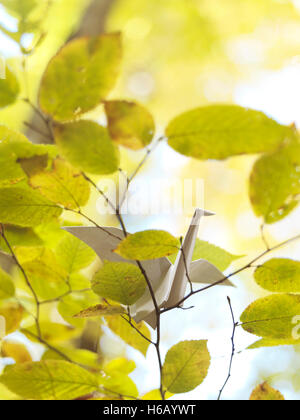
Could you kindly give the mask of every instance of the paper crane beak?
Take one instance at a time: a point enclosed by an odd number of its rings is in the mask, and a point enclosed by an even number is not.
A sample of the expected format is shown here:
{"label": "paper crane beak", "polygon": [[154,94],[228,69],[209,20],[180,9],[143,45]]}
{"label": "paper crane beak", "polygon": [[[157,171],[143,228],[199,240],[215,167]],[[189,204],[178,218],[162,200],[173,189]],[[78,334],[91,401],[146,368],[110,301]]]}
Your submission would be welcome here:
{"label": "paper crane beak", "polygon": [[198,208],[195,211],[194,217],[198,216],[196,215],[205,216],[212,216],[216,215],[216,213],[209,211]]}
{"label": "paper crane beak", "polygon": [[204,216],[214,216],[215,214],[215,213],[198,208],[195,211],[194,215],[192,219],[191,225],[198,225],[200,221],[200,219]]}

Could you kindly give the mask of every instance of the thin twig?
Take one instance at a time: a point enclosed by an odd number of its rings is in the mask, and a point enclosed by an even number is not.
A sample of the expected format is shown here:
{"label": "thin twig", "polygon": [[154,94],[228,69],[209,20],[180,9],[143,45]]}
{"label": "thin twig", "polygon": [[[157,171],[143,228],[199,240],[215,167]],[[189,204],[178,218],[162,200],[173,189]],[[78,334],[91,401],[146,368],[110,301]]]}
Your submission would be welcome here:
{"label": "thin twig", "polygon": [[134,397],[129,395],[123,394],[121,394],[115,391],[113,391],[105,387],[100,388],[103,389],[105,392],[110,393],[114,395],[116,395],[123,399],[125,399],[140,400],[140,398]]}
{"label": "thin twig", "polygon": [[44,300],[40,302],[40,305],[44,305],[53,303],[58,302],[65,297],[66,297],[73,293],[83,293],[88,292],[92,290],[93,289],[89,288],[78,290],[74,290],[70,288],[70,290],[63,294],[55,298],[47,300]]}
{"label": "thin twig", "polygon": [[33,110],[41,119],[45,124],[47,127],[48,125],[48,120],[40,110],[38,107],[33,104],[29,98],[24,98],[23,101],[28,104],[30,105],[30,106]]}
{"label": "thin twig", "polygon": [[5,234],[4,225],[0,223],[0,233],[8,248],[16,264],[20,270],[21,271],[26,283],[30,290],[33,296],[36,303],[36,312],[35,321],[37,329],[38,335],[40,338],[41,336],[41,332],[39,323],[40,307],[40,303],[37,295],[29,280],[29,279],[23,267],[20,263],[9,242]]}
{"label": "thin twig", "polygon": [[79,365],[78,363],[73,361],[66,355],[61,351],[53,346],[45,340],[41,337],[43,336],[38,336],[26,329],[21,329],[20,331],[38,340],[40,343],[45,345],[49,350],[51,350],[64,359],[69,362],[75,364]]}
{"label": "thin twig", "polygon": [[44,123],[49,133],[49,139],[53,141],[54,143],[54,135],[52,126],[52,122],[50,118],[46,117],[40,109],[40,108],[34,105],[29,98],[24,98],[23,101],[28,104],[30,105],[33,110],[40,118]]}
{"label": "thin twig", "polygon": [[262,224],[260,229],[261,231],[261,235],[262,241],[263,241],[265,245],[267,250],[270,250],[270,247],[265,235],[265,224]]}
{"label": "thin twig", "polygon": [[230,297],[227,297],[228,302],[230,309],[233,325],[233,330],[231,339],[232,347],[232,351],[229,365],[228,374],[223,386],[219,392],[218,400],[220,400],[223,392],[231,377],[231,374],[234,356],[235,356],[235,337],[236,329],[238,324],[235,320],[234,314],[231,303]]}
{"label": "thin twig", "polygon": [[163,135],[162,137],[158,138],[156,142],[154,142],[152,147],[148,148],[145,155],[136,168],[130,177],[126,177],[127,181],[127,185],[122,197],[117,206],[118,209],[121,209],[125,201],[130,185],[149,158],[150,156],[154,151],[160,143],[160,142],[164,140],[164,139]]}
{"label": "thin twig", "polygon": [[125,315],[121,315],[122,318],[137,332],[140,336],[151,344],[155,345],[155,343],[150,339],[143,334],[133,323],[131,319],[131,316],[128,320]]}
{"label": "thin twig", "polygon": [[88,182],[96,189],[105,200],[107,204],[111,207],[113,211],[115,211],[115,207],[111,200],[108,197],[104,192],[104,191],[100,189],[94,181],[83,172],[82,171],[82,175],[86,180]]}
{"label": "thin twig", "polygon": [[128,184],[130,183],[130,180],[125,171],[124,172],[122,168],[119,168],[119,172],[122,174],[126,181],[127,185],[128,188]]}
{"label": "thin twig", "polygon": [[103,227],[101,226],[88,216],[85,214],[80,210],[70,209],[65,207],[64,210],[67,211],[74,213],[81,216],[87,220],[95,226],[104,232],[108,235],[115,238],[115,239],[122,240],[120,237],[112,233]]}

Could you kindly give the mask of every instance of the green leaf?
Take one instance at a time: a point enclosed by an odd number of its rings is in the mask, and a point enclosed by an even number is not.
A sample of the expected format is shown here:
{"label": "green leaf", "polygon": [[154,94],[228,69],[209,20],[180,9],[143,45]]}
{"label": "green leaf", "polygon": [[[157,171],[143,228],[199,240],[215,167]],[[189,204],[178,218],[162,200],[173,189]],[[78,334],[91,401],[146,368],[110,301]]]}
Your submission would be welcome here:
{"label": "green leaf", "polygon": [[50,250],[46,248],[40,248],[36,250],[39,251],[39,255],[32,255],[32,259],[23,263],[23,267],[29,276],[37,277],[41,281],[52,282],[56,283],[63,282],[67,278],[68,274],[62,266],[58,262],[54,253]]}
{"label": "green leaf", "polygon": [[281,294],[279,295],[272,295],[259,299],[254,302],[245,310],[241,316],[242,327],[246,331],[257,336],[269,339],[291,340],[298,341],[294,337],[295,325],[294,320],[300,313],[300,295]]}
{"label": "green leaf", "polygon": [[62,125],[55,125],[54,130],[55,136],[55,140],[62,155],[75,167],[81,170],[92,174],[103,175],[112,174],[118,170],[120,157],[118,148],[113,143],[106,128],[92,121],[84,120]]}
{"label": "green leaf", "polygon": [[253,391],[250,397],[250,400],[255,401],[281,401],[285,400],[285,399],[281,393],[273,388],[266,382],[264,382],[256,387]]}
{"label": "green leaf", "polygon": [[146,283],[143,275],[138,267],[132,264],[123,262],[111,262],[105,261],[102,267],[95,275],[93,279],[92,286],[93,291],[100,296],[107,299],[111,299],[125,305],[132,305],[144,294],[146,287]]}
{"label": "green leaf", "polygon": [[0,383],[4,384],[9,390],[21,396],[25,399],[40,400],[72,400],[98,390],[98,381],[96,376],[85,370],[77,365],[64,361],[59,361],[49,360],[47,361],[26,363],[9,367],[0,377]]}
{"label": "green leaf", "polygon": [[114,86],[119,72],[121,57],[121,42],[119,33],[107,34],[94,38],[80,38],[73,41],[64,46],[50,62],[43,77],[40,89],[39,98],[40,106],[43,111],[58,121],[66,122],[74,119],[98,106],[103,99],[105,99]]}
{"label": "green leaf", "polygon": [[31,187],[38,190],[41,194],[51,201],[64,207],[71,209],[78,209],[87,204],[90,194],[90,186],[81,173],[76,170],[70,165],[61,159],[56,159],[53,163],[53,168],[49,171],[45,171],[32,176],[29,181]]}
{"label": "green leaf", "polygon": [[71,235],[67,234],[59,243],[57,247],[55,252],[58,260],[61,266],[66,270],[69,275],[76,273],[83,269],[87,267],[95,260],[96,256],[95,252],[86,244],[75,237]]}
{"label": "green leaf", "polygon": [[99,304],[94,306],[93,306],[83,310],[75,315],[73,316],[76,318],[88,318],[95,317],[112,315],[123,314],[125,313],[125,309],[121,306],[119,305],[115,305]]}
{"label": "green leaf", "polygon": [[14,103],[17,99],[18,96],[20,92],[20,87],[16,77],[8,67],[6,67],[6,74],[4,79],[0,79],[0,108],[3,108]]}
{"label": "green leaf", "polygon": [[202,383],[207,375],[210,364],[210,355],[207,348],[207,341],[201,340],[193,341],[182,341],[171,348],[167,353],[163,367],[163,385],[170,393],[184,393],[192,390]]}
{"label": "green leaf", "polygon": [[59,217],[62,212],[62,209],[45,198],[36,192],[21,188],[0,189],[0,222],[17,225],[25,227],[34,227],[40,224],[45,224],[50,222],[54,219]]}
{"label": "green leaf", "polygon": [[[129,324],[126,320],[119,316],[114,316],[116,317],[111,316],[111,317],[106,318],[107,326],[126,343],[130,346],[139,351],[140,351],[145,357],[150,343],[146,340],[133,328]],[[151,339],[151,335],[149,330],[145,323],[142,322],[137,324],[132,320],[133,325],[145,336],[150,340]]]}
{"label": "green leaf", "polygon": [[288,127],[280,125],[261,112],[247,109],[234,105],[210,105],[187,112],[175,118],[169,125],[166,130],[166,135],[169,141],[169,145],[178,152],[184,155],[198,159],[216,159],[221,160],[233,156],[244,154],[254,154],[271,151],[275,150],[285,138],[293,135],[292,129]]}
{"label": "green leaf", "polygon": [[0,383],[0,391],[1,399],[2,401],[6,401],[21,400],[21,397],[20,397],[13,393],[8,390],[7,387],[6,387]]}
{"label": "green leaf", "polygon": [[[42,339],[49,343],[54,345],[57,343],[61,343],[69,340],[77,336],[80,332],[72,327],[58,323],[54,323],[47,321],[40,322],[40,327]],[[34,342],[39,342],[37,329],[36,324],[34,324],[21,330],[22,333],[30,340]]]}
{"label": "green leaf", "polygon": [[4,303],[0,304],[0,316],[4,317],[6,322],[6,332],[5,330],[6,335],[8,335],[12,333],[18,329],[22,320],[24,312],[24,309],[20,304],[12,302],[6,302],[8,303]]}
{"label": "green leaf", "polygon": [[155,130],[155,124],[152,116],[146,108],[136,103],[124,101],[105,101],[105,110],[108,121],[108,128],[112,139],[121,145],[130,149],[136,150],[141,149],[150,144],[153,138]]}
{"label": "green leaf", "polygon": [[0,300],[6,299],[10,297],[14,296],[15,292],[15,287],[10,276],[0,268]]}
{"label": "green leaf", "polygon": [[10,11],[14,13],[20,18],[26,18],[29,14],[37,5],[37,0],[25,0],[27,1],[21,0],[2,0],[1,3],[2,4]]}
{"label": "green leaf", "polygon": [[300,344],[300,337],[299,340],[292,339],[288,340],[282,339],[284,340],[278,339],[276,339],[264,338],[257,341],[248,347],[249,350],[262,348],[267,347],[271,347],[284,346],[291,345]]}
{"label": "green leaf", "polygon": [[[237,256],[230,253],[219,247],[209,243],[210,242],[203,241],[197,238],[196,241],[193,255],[192,260],[194,261],[200,259],[206,260],[217,267],[222,272],[229,268],[232,263],[239,259],[243,256]],[[168,257],[171,262],[174,263],[176,259],[178,252],[173,255]]]}
{"label": "green leaf", "polygon": [[[4,225],[5,235],[9,243],[13,247],[17,246],[28,247],[39,246],[43,245],[43,241],[35,232],[32,228],[25,228],[17,226]],[[9,252],[9,250],[4,240],[0,236],[0,246],[4,251]]]}
{"label": "green leaf", "polygon": [[300,188],[300,141],[293,141],[285,145],[275,152],[261,157],[254,165],[250,179],[250,199],[254,210],[257,216],[263,216],[266,223],[271,224],[283,219],[299,204]]}
{"label": "green leaf", "polygon": [[54,158],[57,153],[57,149],[55,146],[37,145],[32,144],[25,136],[10,129],[0,124],[0,185],[4,183],[12,184],[26,178],[26,169],[29,169],[24,162],[26,160],[31,159],[37,156],[48,156],[48,158]]}
{"label": "green leaf", "polygon": [[17,163],[18,155],[15,151],[20,144],[29,144],[28,140],[22,135],[14,131],[13,131],[2,125],[0,128],[0,181],[8,180],[12,182],[17,181],[25,177],[25,174]]}
{"label": "green leaf", "polygon": [[300,262],[289,259],[275,258],[268,261],[261,266],[256,269],[254,277],[257,284],[263,288],[267,290],[272,292],[287,293],[300,293]]}
{"label": "green leaf", "polygon": [[78,349],[64,346],[62,347],[56,345],[55,348],[63,354],[58,353],[53,350],[46,350],[42,358],[43,361],[48,360],[65,360],[62,354],[66,356],[75,363],[86,366],[92,367],[95,369],[99,370],[101,366],[100,361],[100,355],[91,351],[82,349]]}
{"label": "green leaf", "polygon": [[128,375],[134,371],[136,367],[136,365],[134,361],[129,360],[125,358],[118,358],[110,361],[103,367],[103,369],[107,375],[111,375],[120,373]]}
{"label": "green leaf", "polygon": [[136,260],[147,260],[159,258],[174,254],[180,245],[178,240],[169,233],[165,231],[155,230],[148,230],[146,231],[138,232],[128,236],[122,241],[120,243],[116,249],[115,252],[127,259]]}
{"label": "green leaf", "polygon": [[108,377],[100,379],[101,383],[103,387],[103,392],[106,395],[112,397],[109,399],[116,397],[116,394],[126,395],[125,399],[133,399],[135,400],[138,396],[138,391],[136,386],[132,379],[126,375],[121,373],[117,373],[112,374]]}
{"label": "green leaf", "polygon": [[44,254],[49,253],[53,254],[51,250],[47,249],[44,247],[33,246],[29,247],[23,246],[16,246],[14,251],[20,263],[23,265],[24,263],[33,261],[33,260],[42,258]]}
{"label": "green leaf", "polygon": [[[162,400],[162,397],[159,389],[155,389],[145,394],[142,398],[144,400]],[[173,394],[167,391],[164,396],[165,399],[168,399],[172,397],[173,395]]]}
{"label": "green leaf", "polygon": [[73,291],[79,291],[85,289],[90,289],[91,283],[90,284],[90,279],[84,275],[81,273],[75,273],[70,275],[69,282],[71,286]]}
{"label": "green leaf", "polygon": [[109,391],[113,391],[110,396],[114,397],[118,393],[130,396],[134,399],[138,397],[138,391],[135,383],[127,376],[135,370],[136,366],[134,362],[124,358],[115,359],[104,365],[103,370],[107,376],[102,380],[102,386],[103,384],[105,394],[110,395]]}
{"label": "green leaf", "polygon": [[[15,249],[18,258],[23,267],[30,282],[38,297],[46,300],[53,299],[69,291],[69,287],[67,282],[69,279],[68,274],[63,267],[59,264],[55,255],[50,249],[44,248],[31,248],[19,248]],[[24,283],[23,276],[22,279]]]}
{"label": "green leaf", "polygon": [[74,316],[83,310],[87,308],[92,304],[97,304],[99,301],[99,297],[92,292],[88,291],[86,292],[74,292],[60,300],[57,308],[60,314],[63,318],[66,321],[70,324],[76,327],[83,327],[85,323],[85,319],[75,318]]}

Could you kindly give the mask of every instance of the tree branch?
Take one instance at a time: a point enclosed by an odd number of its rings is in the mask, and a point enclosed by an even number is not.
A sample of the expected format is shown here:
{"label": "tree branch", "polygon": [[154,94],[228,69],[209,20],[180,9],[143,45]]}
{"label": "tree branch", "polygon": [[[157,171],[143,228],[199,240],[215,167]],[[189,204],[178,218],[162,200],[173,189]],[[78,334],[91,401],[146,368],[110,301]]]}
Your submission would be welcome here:
{"label": "tree branch", "polygon": [[84,15],[78,28],[74,33],[74,34],[70,36],[69,41],[79,37],[96,36],[104,32],[105,32],[106,26],[107,18],[112,8],[116,2],[116,0],[92,0]]}
{"label": "tree branch", "polygon": [[235,335],[238,324],[235,320],[234,313],[232,308],[231,301],[229,297],[227,297],[228,302],[230,309],[233,325],[233,330],[231,339],[232,347],[232,351],[229,365],[228,374],[224,384],[219,392],[218,400],[221,400],[221,397],[223,392],[231,377],[231,374],[234,356],[235,356]]}

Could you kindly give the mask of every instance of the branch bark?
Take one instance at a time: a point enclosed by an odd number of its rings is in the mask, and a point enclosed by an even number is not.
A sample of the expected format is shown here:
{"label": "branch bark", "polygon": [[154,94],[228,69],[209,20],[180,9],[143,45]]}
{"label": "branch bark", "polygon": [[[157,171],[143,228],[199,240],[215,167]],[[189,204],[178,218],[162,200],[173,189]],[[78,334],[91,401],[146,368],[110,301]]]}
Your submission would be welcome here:
{"label": "branch bark", "polygon": [[93,0],[90,4],[85,13],[79,27],[69,40],[84,36],[96,36],[100,34],[105,31],[106,24],[108,16],[113,6],[116,2],[116,0]]}

